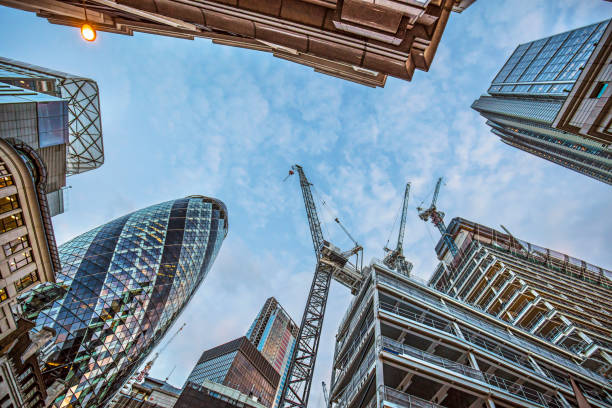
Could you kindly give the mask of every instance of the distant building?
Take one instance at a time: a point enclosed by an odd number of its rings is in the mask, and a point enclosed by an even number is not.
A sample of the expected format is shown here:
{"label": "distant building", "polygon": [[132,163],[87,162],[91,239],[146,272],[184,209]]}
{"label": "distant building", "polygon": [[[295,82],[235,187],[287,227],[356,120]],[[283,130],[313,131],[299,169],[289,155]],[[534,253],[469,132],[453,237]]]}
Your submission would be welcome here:
{"label": "distant building", "polygon": [[280,379],[275,398],[274,407],[279,404],[283,386],[287,376],[299,329],[288,314],[282,307],[275,298],[272,297],[267,300],[247,333],[247,337],[257,348],[280,376]]}
{"label": "distant building", "polygon": [[[224,395],[229,398],[228,393],[232,395],[231,399],[238,401],[248,399],[256,402],[264,407],[271,408],[274,403],[280,377],[279,373],[273,367],[246,337],[241,337],[232,341],[205,351],[190,374],[183,392],[189,394],[200,393],[199,398],[212,404],[216,398],[214,394],[220,390],[224,391]],[[186,397],[181,396],[175,408],[188,407],[199,407],[196,405],[183,405]],[[212,390],[209,383],[221,384],[225,387],[218,390]],[[202,407],[210,406],[203,403]],[[189,399],[196,398],[192,395]]]}
{"label": "distant building", "polygon": [[22,62],[0,57],[0,138],[8,141],[13,145],[26,145],[34,151],[44,165],[45,189],[49,210],[51,216],[64,212],[64,190],[66,186],[66,176],[80,173],[97,168],[103,164],[103,151],[99,101],[97,84],[92,80],[32,65]]}
{"label": "distant building", "polygon": [[258,402],[256,397],[244,394],[233,388],[220,384],[204,380],[199,384],[189,382],[185,385],[179,398],[174,407],[175,408],[267,408],[266,406]]}
{"label": "distant building", "polygon": [[152,1],[148,0],[86,1],[76,4],[70,0],[38,2],[19,0],[0,0],[0,4],[34,12],[55,24],[74,26],[86,21],[98,30],[132,35],[134,31],[192,39],[196,37],[211,38],[214,43],[268,52],[279,58],[313,67],[316,71],[369,86],[384,86],[388,75],[407,80],[411,79],[415,69],[428,71],[452,11],[461,12],[475,0],[398,0],[376,1],[336,0],[300,0],[236,1],[216,0],[204,2],[188,2],[176,0]]}
{"label": "distant building", "polygon": [[103,407],[123,385],[159,342],[197,290],[209,271],[227,233],[228,225],[227,211],[222,201],[202,196],[190,196],[148,207],[118,218],[66,242],[59,249],[62,268],[57,273],[57,282],[68,290],[65,295],[45,306],[36,319],[36,327],[50,327],[58,333],[44,361],[43,377],[48,384],[61,379],[67,386],[54,402],[56,407]]}
{"label": "distant building", "polygon": [[472,108],[485,117],[494,134],[500,137],[503,142],[606,183],[612,184],[612,134],[610,129],[612,117],[609,83],[612,75],[610,68],[610,47],[612,28],[609,20],[598,23],[528,43],[519,45],[494,79],[488,91],[489,95],[482,96],[472,104]]}
{"label": "distant building", "polygon": [[164,381],[156,379],[147,376],[142,383],[133,383],[129,393],[122,393],[118,396],[117,401],[110,407],[115,408],[173,408],[182,390],[171,385]]}

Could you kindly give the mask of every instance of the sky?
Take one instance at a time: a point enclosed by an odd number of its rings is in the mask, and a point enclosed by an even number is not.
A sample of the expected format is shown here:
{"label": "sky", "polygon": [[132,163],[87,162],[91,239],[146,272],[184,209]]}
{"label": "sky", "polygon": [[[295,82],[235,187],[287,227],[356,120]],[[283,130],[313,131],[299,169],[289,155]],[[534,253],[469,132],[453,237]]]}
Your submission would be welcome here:
{"label": "sky", "polygon": [[[283,181],[293,163],[301,164],[313,185],[325,236],[337,245],[347,250],[352,244],[332,220],[337,216],[365,249],[365,260],[383,256],[386,242],[393,246],[397,237],[397,221],[406,181],[412,184],[404,248],[405,255],[414,265],[413,274],[427,279],[437,264],[434,248],[440,233],[417,217],[416,207],[423,202],[427,205],[437,177],[445,177],[438,203],[448,222],[457,215],[497,229],[501,223],[518,238],[572,255],[608,269],[612,268],[612,189],[607,185],[501,143],[469,105],[482,94],[517,45],[612,17],[612,3],[593,0],[526,1],[479,0],[464,12],[451,17],[429,72],[416,71],[411,83],[389,77],[384,88],[373,89],[316,73],[311,69],[260,52],[217,45],[201,38],[193,41],[137,33],[132,37],[100,32],[95,43],[84,43],[76,28],[53,25],[31,13],[0,7],[0,52],[2,56],[92,78],[99,84],[105,156],[105,164],[97,170],[68,178],[68,211],[53,218],[58,244],[126,213],[157,203],[198,193],[222,199],[229,209],[229,233],[207,277],[166,338],[184,322],[187,326],[160,356],[150,373],[180,388],[203,351],[243,335],[267,298],[274,295],[299,325],[314,270],[315,259],[297,175]],[[336,282],[331,287],[309,407],[324,407],[320,381],[329,383],[336,328],[351,298],[349,291]]]}

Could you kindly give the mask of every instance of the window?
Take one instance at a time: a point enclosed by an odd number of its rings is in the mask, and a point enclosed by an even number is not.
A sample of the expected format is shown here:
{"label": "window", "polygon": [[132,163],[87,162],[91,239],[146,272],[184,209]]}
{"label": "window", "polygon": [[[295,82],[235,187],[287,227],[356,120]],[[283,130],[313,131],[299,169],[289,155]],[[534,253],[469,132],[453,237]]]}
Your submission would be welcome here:
{"label": "window", "polygon": [[18,213],[7,217],[0,219],[0,234],[17,228],[23,224],[22,213]]}
{"label": "window", "polygon": [[39,281],[37,273],[33,272],[19,280],[19,281],[15,282],[15,287],[17,292],[20,292],[35,282]]}
{"label": "window", "polygon": [[4,253],[7,257],[29,247],[29,242],[28,237],[29,236],[25,235],[18,238],[9,242],[9,243],[3,245]]}
{"label": "window", "polygon": [[2,214],[13,210],[19,208],[19,203],[17,197],[17,195],[10,195],[12,196],[8,196],[1,198],[0,199],[0,214]]}
{"label": "window", "polygon": [[33,258],[31,253],[32,252],[28,251],[20,254],[9,260],[8,264],[9,266],[10,271],[13,272],[28,264],[33,262]]}
{"label": "window", "polygon": [[0,176],[0,188],[6,187],[14,184],[11,174],[6,176]]}
{"label": "window", "polygon": [[608,86],[608,83],[602,82],[598,82],[593,91],[591,95],[591,98],[596,98],[598,99],[602,97],[606,90]]}
{"label": "window", "polygon": [[7,288],[0,288],[0,301],[4,301],[4,300],[8,299],[8,295],[6,289]]}

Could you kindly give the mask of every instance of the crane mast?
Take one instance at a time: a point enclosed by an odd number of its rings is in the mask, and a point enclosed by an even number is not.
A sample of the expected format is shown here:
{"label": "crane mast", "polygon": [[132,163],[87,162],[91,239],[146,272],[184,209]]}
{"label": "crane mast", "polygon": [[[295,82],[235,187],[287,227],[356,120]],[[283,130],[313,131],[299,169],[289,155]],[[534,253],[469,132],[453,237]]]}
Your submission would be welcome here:
{"label": "crane mast", "polygon": [[310,230],[317,259],[317,264],[304,311],[296,343],[290,363],[287,380],[284,384],[279,406],[283,408],[306,408],[308,403],[325,311],[332,278],[350,288],[353,293],[357,291],[362,281],[361,271],[348,262],[348,258],[362,249],[358,245],[350,251],[344,253],[324,239],[311,190],[311,184],[306,177],[301,166],[295,164],[291,169],[298,173]]}
{"label": "crane mast", "polygon": [[448,232],[443,220],[444,214],[443,212],[437,210],[436,205],[442,180],[442,176],[437,180],[430,208],[424,209],[420,207],[417,209],[419,212],[419,217],[426,222],[430,219],[440,232],[444,241],[447,245],[453,256],[456,256],[459,252],[454,241]]}
{"label": "crane mast", "polygon": [[385,246],[384,250],[388,252],[383,261],[383,263],[391,269],[393,269],[408,276],[412,268],[412,264],[406,260],[403,254],[403,241],[405,228],[410,187],[410,183],[407,183],[406,185],[402,209],[402,212],[396,250],[391,250]]}

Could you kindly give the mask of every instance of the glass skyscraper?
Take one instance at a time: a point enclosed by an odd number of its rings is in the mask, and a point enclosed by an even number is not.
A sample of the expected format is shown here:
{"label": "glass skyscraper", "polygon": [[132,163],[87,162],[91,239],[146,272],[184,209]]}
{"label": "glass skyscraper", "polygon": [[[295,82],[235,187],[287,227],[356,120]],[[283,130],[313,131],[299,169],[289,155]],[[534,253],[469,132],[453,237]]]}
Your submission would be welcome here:
{"label": "glass skyscraper", "polygon": [[500,137],[503,142],[606,183],[612,184],[612,147],[595,140],[554,128],[553,124],[567,98],[610,23],[610,19],[602,22],[528,43],[519,45],[494,79],[488,91],[488,95],[484,95],[474,102],[472,107],[485,117],[494,134]]}
{"label": "glass skyscraper", "polygon": [[274,407],[278,406],[284,384],[286,380],[292,355],[298,334],[299,328],[274,297],[270,297],[266,302],[252,324],[247,334],[248,338],[257,348],[279,374],[280,379],[275,398]]}
{"label": "glass skyscraper", "polygon": [[35,320],[38,327],[51,327],[57,331],[56,340],[45,361],[43,375],[48,383],[58,379],[65,381],[66,388],[55,401],[55,407],[103,407],[134,371],[170,327],[207,274],[227,233],[228,224],[226,208],[221,201],[203,196],[192,196],[162,203],[126,215],[83,234],[62,245],[59,250],[62,268],[57,274],[57,282],[67,288],[67,294],[44,309]]}

